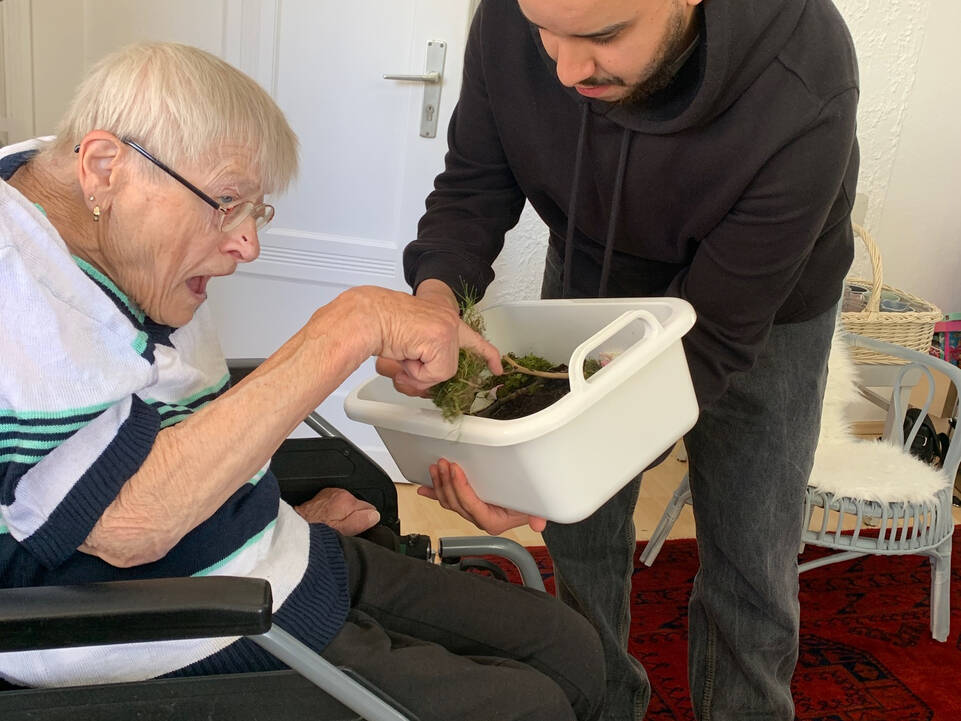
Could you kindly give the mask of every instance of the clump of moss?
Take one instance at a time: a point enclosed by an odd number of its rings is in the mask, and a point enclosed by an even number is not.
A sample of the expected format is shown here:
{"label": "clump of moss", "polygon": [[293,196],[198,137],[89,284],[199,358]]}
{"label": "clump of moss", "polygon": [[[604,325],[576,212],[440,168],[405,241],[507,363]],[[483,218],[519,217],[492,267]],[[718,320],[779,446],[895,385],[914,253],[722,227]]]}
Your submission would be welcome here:
{"label": "clump of moss", "polygon": [[[548,384],[545,379],[517,370],[504,359],[505,374],[496,376],[490,372],[484,359],[469,349],[460,349],[457,371],[453,377],[431,388],[429,394],[435,405],[440,409],[445,420],[452,421],[463,415],[471,414],[480,397],[486,396],[491,405],[476,411],[474,415],[490,415],[490,409],[502,406],[509,401],[523,395],[532,395],[546,391]],[[508,356],[525,369],[540,372],[565,372],[566,368],[534,354],[519,356],[509,352]],[[462,318],[467,325],[483,336],[486,330],[483,319],[470,295],[465,292],[460,300]],[[567,379],[550,379],[549,383],[553,385],[550,402],[570,390]],[[583,371],[586,379],[601,368],[601,362],[595,359],[585,359]],[[559,395],[556,387],[560,383],[565,384]]]}
{"label": "clump of moss", "polygon": [[489,389],[489,379],[493,377],[487,369],[486,361],[474,352],[462,348],[459,353],[458,370],[454,377],[432,387],[429,392],[431,399],[441,410],[445,420],[453,420],[471,409],[479,393]]}
{"label": "clump of moss", "polygon": [[583,371],[585,379],[590,377],[602,368],[603,364],[599,359],[591,358],[586,358],[583,365]]}
{"label": "clump of moss", "polygon": [[[451,421],[464,414],[469,412],[478,394],[489,389],[489,378],[493,377],[487,367],[485,359],[469,349],[460,348],[457,371],[453,377],[432,387],[429,391],[430,396],[435,405],[440,408],[445,419]],[[465,293],[460,300],[462,318],[466,324],[483,337],[486,330],[483,319],[470,295]]]}

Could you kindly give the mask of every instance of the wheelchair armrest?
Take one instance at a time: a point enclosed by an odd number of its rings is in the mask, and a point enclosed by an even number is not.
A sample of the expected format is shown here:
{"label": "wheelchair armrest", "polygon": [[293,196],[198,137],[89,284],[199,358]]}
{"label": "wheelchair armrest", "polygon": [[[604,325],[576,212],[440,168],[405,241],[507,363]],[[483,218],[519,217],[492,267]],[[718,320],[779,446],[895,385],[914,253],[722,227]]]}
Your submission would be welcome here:
{"label": "wheelchair armrest", "polygon": [[[271,623],[272,596],[269,583],[262,579],[210,576],[109,582],[77,585],[0,589],[0,652],[228,636],[246,636],[347,707],[370,721],[416,721],[416,717],[329,663],[303,643]],[[10,703],[4,706],[5,719],[11,710],[27,709],[31,718],[43,718],[45,689],[1,693]],[[60,707],[70,702],[54,695],[51,702]],[[78,718],[85,718],[84,712],[77,708]]]}
{"label": "wheelchair armrest", "polygon": [[265,359],[263,358],[232,358],[227,360],[228,369],[231,381],[231,385],[235,385],[241,381],[247,375],[258,367]]}
{"label": "wheelchair armrest", "polygon": [[182,639],[263,634],[271,628],[271,589],[267,580],[219,576],[120,581],[74,585],[0,589],[0,652]]}

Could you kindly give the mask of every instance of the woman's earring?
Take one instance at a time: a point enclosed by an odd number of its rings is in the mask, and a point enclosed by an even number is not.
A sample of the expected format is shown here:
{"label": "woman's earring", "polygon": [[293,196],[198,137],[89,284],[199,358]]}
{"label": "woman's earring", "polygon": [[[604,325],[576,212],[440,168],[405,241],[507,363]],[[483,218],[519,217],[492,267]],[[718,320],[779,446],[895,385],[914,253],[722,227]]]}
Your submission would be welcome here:
{"label": "woman's earring", "polygon": [[101,210],[99,205],[95,205],[93,209],[93,222],[99,222],[101,215]]}

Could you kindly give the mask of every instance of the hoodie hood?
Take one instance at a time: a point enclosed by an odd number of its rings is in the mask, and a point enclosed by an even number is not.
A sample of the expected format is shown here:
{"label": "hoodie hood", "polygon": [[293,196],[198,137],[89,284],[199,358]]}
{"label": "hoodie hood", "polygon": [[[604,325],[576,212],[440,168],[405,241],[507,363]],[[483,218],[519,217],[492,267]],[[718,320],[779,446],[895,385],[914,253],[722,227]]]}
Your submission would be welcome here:
{"label": "hoodie hood", "polygon": [[[572,88],[564,87],[564,91],[578,103],[586,103],[592,111],[629,130],[653,135],[674,133],[706,124],[730,107],[772,62],[794,32],[808,0],[704,0],[698,8],[697,17],[699,37],[694,51],[675,77],[675,82],[643,104],[633,105],[614,104],[586,98]],[[556,80],[556,65],[544,48],[537,29],[531,26],[532,37],[541,57]]]}

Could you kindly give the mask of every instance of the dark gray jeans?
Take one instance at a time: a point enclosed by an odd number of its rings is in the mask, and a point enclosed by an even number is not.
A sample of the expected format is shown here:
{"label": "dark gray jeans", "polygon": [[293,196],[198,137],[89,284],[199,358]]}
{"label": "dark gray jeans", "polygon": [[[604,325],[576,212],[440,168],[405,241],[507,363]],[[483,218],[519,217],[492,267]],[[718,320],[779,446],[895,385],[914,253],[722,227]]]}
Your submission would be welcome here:
{"label": "dark gray jeans", "polygon": [[[775,326],[753,370],[735,375],[721,401],[702,412],[696,426],[686,437],[700,563],[689,604],[689,677],[696,718],[700,721],[791,720],[795,717],[789,683],[797,660],[799,615],[797,559],[802,523],[802,502],[816,447],[827,360],[837,312],[832,310],[806,322]],[[588,519],[572,525],[548,524],[544,537],[554,562],[559,596],[594,623],[604,646],[608,682],[604,721],[640,721],[650,699],[650,686],[643,668],[627,653],[630,593],[635,538],[632,514],[641,480],[639,476]],[[548,262],[543,290],[544,297],[559,297],[559,272]]]}
{"label": "dark gray jeans", "polygon": [[416,560],[361,539],[342,536],[341,542],[347,562],[352,606],[346,624],[321,655],[333,664],[350,668],[401,703],[423,721],[596,721],[604,694],[603,652],[596,633],[584,619],[548,594],[501,581]]}

